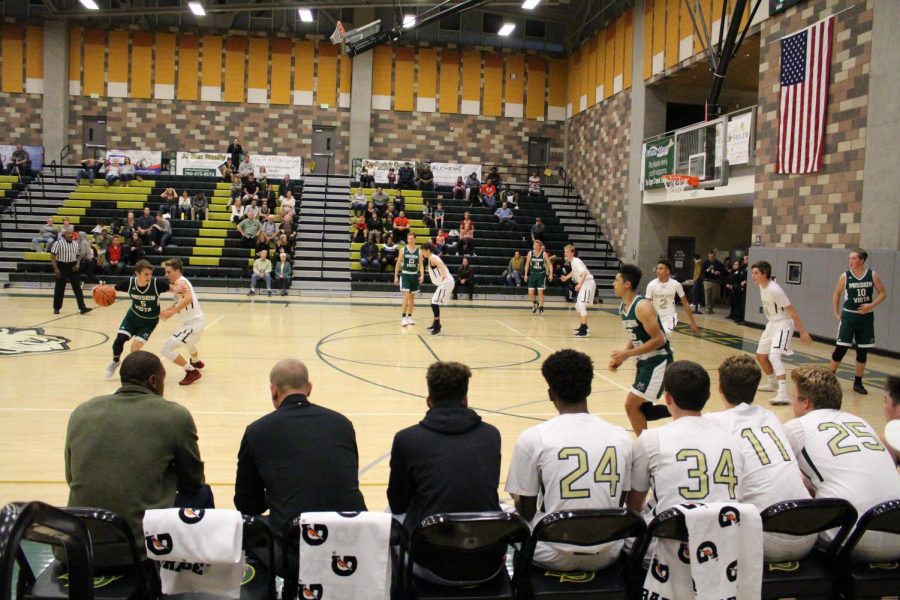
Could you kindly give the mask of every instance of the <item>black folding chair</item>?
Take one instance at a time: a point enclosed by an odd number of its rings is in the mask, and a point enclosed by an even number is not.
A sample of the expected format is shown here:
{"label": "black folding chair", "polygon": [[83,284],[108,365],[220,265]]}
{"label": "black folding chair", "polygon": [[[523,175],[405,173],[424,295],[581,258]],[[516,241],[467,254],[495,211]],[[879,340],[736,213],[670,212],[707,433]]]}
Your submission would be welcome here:
{"label": "black folding chair", "polygon": [[840,528],[833,541],[825,551],[815,549],[803,560],[774,563],[768,562],[763,565],[762,600],[792,597],[808,599],[825,599],[835,597],[837,590],[834,564],[837,551],[857,520],[857,511],[846,499],[821,498],[784,501],[771,506],[761,513],[763,532],[805,536],[836,528]]}
{"label": "black folding chair", "polygon": [[[455,598],[483,600],[513,597],[512,583],[503,560],[510,545],[524,543],[529,539],[529,525],[516,514],[501,512],[437,514],[424,519],[411,535],[406,561],[406,598],[436,600]],[[427,569],[439,577],[451,581],[478,581],[483,583],[465,586],[442,585],[425,580],[414,575],[414,565]]]}
{"label": "black folding chair", "polygon": [[276,597],[275,582],[275,561],[274,538],[273,533],[266,523],[254,516],[243,515],[243,547],[245,551],[246,561],[245,577],[241,589],[241,600],[272,600]]}
{"label": "black folding chair", "polygon": [[641,537],[646,529],[643,519],[635,512],[625,508],[600,510],[580,510],[562,511],[546,515],[535,527],[527,544],[523,546],[515,571],[514,584],[518,600],[527,600],[531,598],[577,600],[626,599],[629,595],[628,561],[620,560],[601,570],[595,571],[566,573],[533,565],[533,555],[539,542],[558,543],[579,546],[594,546],[632,537]]}
{"label": "black folding chair", "polygon": [[853,560],[851,555],[860,540],[866,532],[875,531],[900,535],[900,499],[894,499],[879,504],[865,512],[859,520],[843,548],[839,551],[837,563],[840,569],[841,587],[844,597],[858,599],[879,599],[885,596],[896,596],[900,587],[900,556],[894,557],[893,561],[871,562]]}
{"label": "black folding chair", "polygon": [[59,597],[81,600],[94,600],[92,577],[93,568],[88,530],[81,520],[56,508],[40,502],[7,504],[0,512],[0,598],[11,598],[13,593],[12,582],[15,564],[19,567],[15,598],[39,597],[29,593],[37,580],[21,546],[23,539],[63,547],[70,570],[65,594]]}

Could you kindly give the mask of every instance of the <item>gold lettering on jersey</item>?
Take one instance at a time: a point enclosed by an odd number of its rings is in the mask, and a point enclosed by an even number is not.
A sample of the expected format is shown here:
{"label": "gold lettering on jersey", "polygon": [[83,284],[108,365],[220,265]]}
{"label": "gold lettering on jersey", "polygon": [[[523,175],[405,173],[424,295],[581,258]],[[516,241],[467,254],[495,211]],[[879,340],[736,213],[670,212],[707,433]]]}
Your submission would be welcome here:
{"label": "gold lettering on jersey", "polygon": [[798,561],[787,561],[783,562],[772,563],[774,562],[767,563],[768,570],[771,572],[778,571],[790,572],[797,571],[800,565]]}
{"label": "gold lettering on jersey", "polygon": [[561,583],[587,583],[593,581],[595,578],[595,572],[589,572],[579,571],[565,572],[549,570],[544,572],[544,576],[557,579]]}

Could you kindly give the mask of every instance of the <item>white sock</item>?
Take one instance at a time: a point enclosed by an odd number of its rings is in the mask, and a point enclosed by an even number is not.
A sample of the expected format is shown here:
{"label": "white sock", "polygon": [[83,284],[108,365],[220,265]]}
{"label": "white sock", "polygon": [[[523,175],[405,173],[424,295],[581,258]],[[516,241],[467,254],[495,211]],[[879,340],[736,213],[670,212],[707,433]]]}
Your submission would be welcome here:
{"label": "white sock", "polygon": [[787,384],[786,380],[777,380],[778,390],[778,395],[781,396],[787,396]]}
{"label": "white sock", "polygon": [[186,371],[192,371],[196,369],[188,362],[184,367]]}

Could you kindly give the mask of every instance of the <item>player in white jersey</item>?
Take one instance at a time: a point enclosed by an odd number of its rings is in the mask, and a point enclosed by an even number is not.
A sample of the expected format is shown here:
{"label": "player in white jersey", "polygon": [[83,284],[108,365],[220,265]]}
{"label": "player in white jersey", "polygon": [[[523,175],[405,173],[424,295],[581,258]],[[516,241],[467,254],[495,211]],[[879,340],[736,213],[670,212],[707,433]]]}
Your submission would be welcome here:
{"label": "player in white jersey", "polygon": [[[780,421],[772,411],[752,404],[761,376],[761,370],[748,354],[728,357],[719,367],[719,388],[726,410],[707,414],[705,418],[716,423],[724,430],[741,438],[740,450],[744,456],[745,470],[741,481],[742,501],[755,506],[761,511],[776,503],[788,500],[809,499],[810,495],[803,482],[796,458],[791,450]],[[770,562],[797,560],[807,555],[815,545],[816,535],[796,536],[764,532],[764,559]]]}
{"label": "player in white jersey", "polygon": [[683,502],[719,502],[742,501],[742,484],[745,468],[743,453],[739,452],[740,439],[703,418],[701,412],[710,395],[710,380],[706,370],[698,364],[690,361],[676,361],[668,367],[664,379],[665,399],[674,421],[659,428],[645,430],[635,442],[632,454],[631,490],[627,497],[627,506],[639,512],[645,508],[648,492],[652,486],[653,498],[646,506],[648,521],[659,513]]}
{"label": "player in white jersey", "polygon": [[[587,399],[591,392],[593,365],[590,357],[583,353],[569,349],[556,352],[544,361],[541,370],[548,385],[549,398],[560,415],[524,431],[519,438],[513,453],[505,490],[513,495],[518,513],[530,521],[532,528],[549,513],[565,510],[617,508],[629,487],[632,438],[624,429],[588,412]],[[619,557],[622,541],[593,547],[540,543],[536,549],[533,561],[542,567],[564,571],[584,570],[591,571],[605,568]]]}
{"label": "player in white jersey", "polygon": [[777,397],[770,401],[774,405],[790,405],[787,388],[786,371],[781,356],[794,354],[790,345],[795,326],[803,343],[809,344],[813,341],[804,327],[799,315],[781,287],[771,277],[772,267],[767,261],[758,261],[751,266],[751,274],[753,281],[759,285],[762,304],[768,322],[759,342],[755,357],[769,380],[758,389],[767,392],[777,391]]}
{"label": "player in white jersey", "polygon": [[[205,328],[205,318],[198,298],[191,284],[183,275],[183,265],[180,259],[169,259],[163,263],[166,276],[173,288],[176,302],[173,306],[161,312],[160,319],[167,320],[176,314],[181,314],[182,326],[164,344],[161,351],[164,356],[185,370],[184,378],[178,384],[189,385],[201,378],[200,370],[206,365],[198,358],[197,344]],[[187,361],[179,352],[181,348],[186,348],[191,356]]]}
{"label": "player in white jersey", "polygon": [[421,249],[422,255],[422,262],[428,265],[429,278],[432,284],[437,287],[431,299],[431,305],[434,317],[433,324],[426,329],[433,335],[441,335],[440,306],[445,305],[451,296],[455,286],[455,281],[441,258],[434,253],[434,245],[429,242],[422,245]]}
{"label": "player in white jersey", "polygon": [[580,326],[575,330],[574,337],[588,337],[588,307],[593,304],[596,291],[596,283],[593,276],[581,259],[577,257],[577,252],[573,244],[569,244],[564,247],[565,260],[571,265],[571,272],[567,275],[560,277],[563,282],[574,278],[576,282],[575,288],[577,295],[575,308],[580,317]]}
{"label": "player in white jersey", "polygon": [[657,262],[656,270],[657,278],[651,281],[646,288],[645,297],[651,300],[660,318],[663,328],[668,335],[674,330],[678,322],[678,315],[676,309],[676,305],[679,299],[682,304],[690,322],[691,330],[695,333],[699,333],[699,329],[695,321],[693,313],[681,283],[671,278],[671,264],[667,259],[662,259]]}
{"label": "player in white jersey", "polygon": [[[791,376],[796,388],[792,392],[792,409],[796,418],[784,424],[788,441],[798,459],[801,471],[808,478],[815,498],[842,498],[848,500],[857,510],[860,516],[875,505],[888,500],[900,498],[900,477],[891,458],[872,427],[863,419],[842,410],[842,390],[835,374],[824,368],[801,367],[793,370]],[[900,555],[900,535],[880,532],[869,532],[864,535],[852,553],[853,559],[872,562],[897,560]],[[833,541],[836,529],[819,534],[823,545]]]}

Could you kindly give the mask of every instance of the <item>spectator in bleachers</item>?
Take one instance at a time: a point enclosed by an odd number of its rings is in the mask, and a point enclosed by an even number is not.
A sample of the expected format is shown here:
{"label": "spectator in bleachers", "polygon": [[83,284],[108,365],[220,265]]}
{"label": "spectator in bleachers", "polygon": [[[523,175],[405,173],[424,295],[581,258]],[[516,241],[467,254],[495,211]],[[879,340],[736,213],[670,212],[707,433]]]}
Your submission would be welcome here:
{"label": "spectator in bleachers", "polygon": [[537,170],[533,170],[531,174],[528,179],[528,196],[542,196],[542,184],[541,179]]}
{"label": "spectator in bleachers", "polygon": [[140,236],[137,230],[133,230],[125,246],[125,261],[126,265],[134,265],[145,256],[144,245]]}
{"label": "spectator in bleachers", "polygon": [[272,262],[268,259],[268,249],[260,249],[256,251],[257,257],[253,263],[250,287],[247,295],[251,296],[255,295],[256,285],[261,278],[265,281],[268,296],[272,296],[271,281]]}
{"label": "spectator in bleachers", "polygon": [[399,179],[398,185],[399,189],[415,189],[416,175],[414,170],[409,162],[406,162],[402,168],[401,166],[398,173]]}
{"label": "spectator in bleachers", "polygon": [[227,148],[226,153],[229,154],[232,165],[240,165],[244,156],[244,151],[240,143],[238,138],[234,138]]}
{"label": "spectator in bleachers", "polygon": [[261,211],[258,200],[256,198],[252,198],[246,206],[245,211],[245,217],[249,218],[253,217],[260,218],[261,214]]}
{"label": "spectator in bleachers", "polygon": [[159,208],[159,212],[165,214],[171,214],[177,206],[178,202],[178,196],[176,191],[173,187],[168,187],[160,194],[161,202]]}
{"label": "spectator in bleachers", "polygon": [[[59,231],[53,221],[53,217],[48,217],[43,225],[42,224],[39,230],[39,235],[31,240],[34,248],[34,252],[49,252],[51,245],[59,238]],[[42,241],[46,248],[47,249],[42,250],[41,245]]]}
{"label": "spectator in bleachers", "polygon": [[502,202],[500,207],[495,210],[494,214],[498,219],[500,227],[505,230],[515,230],[517,225],[515,220],[513,217],[513,212],[508,206],[507,202]]}
{"label": "spectator in bleachers", "polygon": [[257,237],[260,231],[262,226],[259,220],[255,217],[248,217],[238,223],[237,230],[242,235],[241,245],[246,248],[251,248],[255,246]]}
{"label": "spectator in bleachers", "polygon": [[156,222],[152,227],[151,232],[151,239],[154,250],[158,253],[162,253],[172,236],[172,226],[170,220],[166,219],[161,215],[157,215]]}
{"label": "spectator in bleachers", "polygon": [[498,189],[502,187],[503,181],[501,176],[498,171],[498,166],[493,166],[490,171],[487,177],[486,176],[486,181],[490,182]]}
{"label": "spectator in bleachers", "polygon": [[150,211],[150,207],[144,207],[141,217],[138,218],[135,223],[135,230],[138,234],[145,245],[149,245],[150,241],[150,233],[152,228],[155,223],[155,220]]}
{"label": "spectator in bleachers", "polygon": [[459,200],[464,200],[466,195],[466,186],[463,180],[462,176],[459,176],[456,181],[452,189],[452,198]]}
{"label": "spectator in bleachers", "polygon": [[97,254],[94,247],[91,243],[86,232],[83,231],[78,233],[78,238],[80,266],[79,270],[83,281],[88,282],[95,282],[94,274],[97,264]]}
{"label": "spectator in bleachers", "polygon": [[361,243],[365,241],[367,236],[366,220],[364,216],[360,215],[352,225],[352,241],[355,243]]}
{"label": "spectator in bleachers", "polygon": [[257,182],[259,186],[259,191],[258,195],[260,199],[266,199],[268,195],[268,187],[267,170],[265,166],[259,166],[259,175],[257,179]]}
{"label": "spectator in bleachers", "polygon": [[379,250],[374,240],[374,236],[369,236],[360,249],[360,265],[364,271],[378,271],[380,264],[378,260],[378,254]]}
{"label": "spectator in bleachers", "polygon": [[283,251],[278,254],[280,260],[275,264],[274,271],[275,284],[280,291],[282,296],[286,296],[288,293],[288,289],[291,285],[292,279],[292,266],[288,259],[289,255]]}
{"label": "spectator in bleachers", "polygon": [[241,199],[243,195],[243,185],[239,176],[235,174],[231,177],[230,196],[229,206],[236,200]]}
{"label": "spectator in bleachers", "polygon": [[455,277],[455,286],[453,289],[453,299],[456,300],[459,293],[465,288],[469,296],[469,300],[473,299],[475,280],[475,272],[469,264],[468,258],[464,257]]}
{"label": "spectator in bleachers", "polygon": [[288,244],[291,249],[289,254],[293,255],[293,249],[295,246],[297,237],[297,233],[294,229],[293,222],[282,222],[282,234],[286,236]]}
{"label": "spectator in bleachers", "polygon": [[523,281],[525,264],[525,258],[518,249],[516,250],[513,257],[510,259],[505,276],[505,284],[511,286],[520,287]]}
{"label": "spectator in bleachers", "polygon": [[444,221],[445,213],[442,202],[439,201],[434,211],[433,215],[434,223],[434,227],[441,229],[444,227]]}
{"label": "spectator in bleachers", "polygon": [[227,158],[224,164],[219,167],[219,171],[222,177],[222,180],[227,183],[230,183],[234,174],[234,165],[231,158]]}
{"label": "spectator in bleachers", "polygon": [[360,188],[370,188],[374,186],[375,180],[374,175],[369,172],[368,168],[364,166],[360,172],[359,178],[359,182]]}
{"label": "spectator in bleachers", "polygon": [[[113,394],[94,398],[78,406],[69,418],[64,451],[66,481],[69,488],[68,506],[88,506],[110,510],[125,519],[134,535],[139,556],[145,556],[143,524],[144,510],[177,506],[199,508],[212,508],[212,493],[204,483],[204,467],[197,441],[197,429],[190,412],[183,405],[163,399],[166,372],[159,358],[151,353],[137,350],[123,359],[120,369],[121,386]],[[94,566],[121,564],[121,548],[94,547]]]}
{"label": "spectator in bleachers", "polygon": [[434,177],[429,165],[426,162],[421,168],[417,176],[418,188],[423,191],[433,191],[434,187]]}
{"label": "spectator in bleachers", "polygon": [[392,230],[394,238],[405,243],[405,241],[410,229],[410,224],[409,220],[406,216],[404,211],[399,211],[398,216],[393,221],[392,226]]}
{"label": "spectator in bleachers", "polygon": [[371,201],[382,218],[387,210],[390,199],[389,195],[383,192],[382,188],[378,187],[371,197]]}
{"label": "spectator in bleachers", "polygon": [[[262,250],[266,250],[267,252],[271,252],[271,245],[269,241],[262,228],[261,228],[258,233],[256,237],[254,248],[256,257]],[[265,224],[261,222],[264,227]]]}
{"label": "spectator in bleachers", "polygon": [[104,178],[106,186],[116,183],[120,180],[120,167],[117,161],[108,161],[106,165],[105,177]]}
{"label": "spectator in bleachers", "polygon": [[191,198],[186,189],[185,189],[179,198],[176,212],[176,216],[181,219],[188,219],[191,215]]}
{"label": "spectator in bleachers", "polygon": [[294,187],[294,183],[291,178],[289,174],[285,174],[280,184],[279,193],[283,196],[289,191],[293,192]]}
{"label": "spectator in bleachers", "polygon": [[476,173],[472,172],[465,180],[466,196],[465,198],[469,207],[475,206],[478,202],[478,197],[480,193],[481,183]]}
{"label": "spectator in bleachers", "polygon": [[239,223],[243,221],[245,214],[246,210],[240,198],[236,198],[231,206],[231,221],[234,223]]}
{"label": "spectator in bleachers", "polygon": [[[387,211],[383,214],[383,220],[386,231],[393,229],[393,222],[395,218],[395,213],[393,209],[389,207]],[[405,243],[405,240],[396,239],[398,243]]]}
{"label": "spectator in bleachers", "polygon": [[380,243],[384,232],[384,223],[379,213],[375,208],[371,201],[365,215],[366,223],[366,228],[370,237],[374,235],[376,243]]}
{"label": "spectator in bleachers", "polygon": [[64,233],[68,232],[73,234],[74,237],[75,231],[74,226],[72,225],[68,216],[64,217],[59,230],[59,234],[57,239],[61,239]]}
{"label": "spectator in bleachers", "polygon": [[497,197],[497,187],[488,179],[481,187],[480,192],[482,204],[489,209],[493,209],[496,207]]}
{"label": "spectator in bleachers", "polygon": [[294,252],[292,245],[289,248],[287,236],[282,232],[276,236],[275,241],[275,245],[274,254],[279,256],[283,253],[288,255],[288,256],[292,261]]}
{"label": "spectator in bleachers", "polygon": [[76,174],[76,180],[79,184],[84,178],[87,178],[90,185],[93,185],[96,177],[101,167],[100,163],[94,158],[87,158],[80,161],[81,167]]}
{"label": "spectator in bleachers", "polygon": [[242,199],[245,205],[254,199],[259,199],[259,185],[255,178],[255,174],[250,173],[243,181]]}
{"label": "spectator in bleachers", "polygon": [[120,275],[123,270],[125,259],[125,248],[121,243],[121,239],[119,235],[113,235],[111,244],[106,250],[105,255],[104,274]]}
{"label": "spectator in bleachers", "polygon": [[262,227],[262,232],[266,235],[267,241],[271,244],[275,244],[275,239],[279,233],[279,228],[277,223],[276,223],[274,215],[267,215]]}
{"label": "spectator in bleachers", "polygon": [[112,238],[109,227],[104,227],[100,232],[94,235],[94,243],[102,256],[111,243],[112,242]]}
{"label": "spectator in bleachers", "polygon": [[10,161],[7,165],[7,172],[11,174],[16,173],[23,177],[31,175],[32,161],[22,144],[18,144],[15,150],[10,157]]}
{"label": "spectator in bleachers", "polygon": [[434,227],[433,210],[428,199],[423,199],[422,219],[426,227],[430,229]]}
{"label": "spectator in bleachers", "polygon": [[131,181],[135,180],[136,176],[135,167],[132,163],[130,158],[126,157],[123,164],[119,168],[119,180],[129,187]]}
{"label": "spectator in bleachers", "polygon": [[190,214],[192,220],[197,220],[198,216],[202,214],[203,220],[209,220],[209,202],[203,191],[199,191],[191,200],[191,207]]}
{"label": "spectator in bleachers", "polygon": [[[110,229],[110,233],[114,235],[120,235],[120,237],[124,237],[123,234],[124,228],[120,219],[118,216],[111,218]],[[131,217],[133,223],[133,212],[128,210],[128,215]]]}
{"label": "spectator in bleachers", "polygon": [[399,255],[399,247],[394,244],[394,239],[392,235],[388,233],[382,246],[379,257],[382,268],[388,271],[392,271],[394,268]]}
{"label": "spectator in bleachers", "polygon": [[[358,217],[363,214],[367,207],[368,201],[367,195],[363,192],[363,188],[359,186],[351,198],[351,209],[356,217]],[[382,188],[378,188],[379,192]]]}
{"label": "spectator in bleachers", "polygon": [[243,182],[245,183],[249,180],[249,176],[255,173],[255,167],[251,160],[250,154],[245,154],[242,161],[239,163],[238,174]]}
{"label": "spectator in bleachers", "polygon": [[447,251],[447,240],[448,236],[446,232],[442,229],[437,229],[434,241],[436,252],[439,256],[445,254]]}
{"label": "spectator in bleachers", "polygon": [[459,232],[459,251],[466,255],[475,255],[474,248],[475,225],[471,218],[470,213],[466,211],[463,219],[460,223]]}
{"label": "spectator in bleachers", "polygon": [[388,187],[396,189],[397,185],[397,175],[394,168],[390,168],[387,175],[387,179]]}
{"label": "spectator in bleachers", "polygon": [[393,205],[393,210],[395,214],[406,210],[405,203],[405,199],[401,190],[398,189],[394,195],[392,203]]}
{"label": "spectator in bleachers", "polygon": [[296,201],[291,190],[289,189],[281,195],[279,199],[280,208],[279,211],[282,222],[293,222],[296,210]]}
{"label": "spectator in bleachers", "polygon": [[531,237],[532,241],[539,240],[542,242],[545,242],[545,230],[546,228],[542,221],[541,217],[536,217],[535,222],[531,229]]}
{"label": "spectator in bleachers", "polygon": [[511,209],[518,210],[519,196],[518,192],[512,190],[508,182],[499,195],[501,203],[506,202]]}

